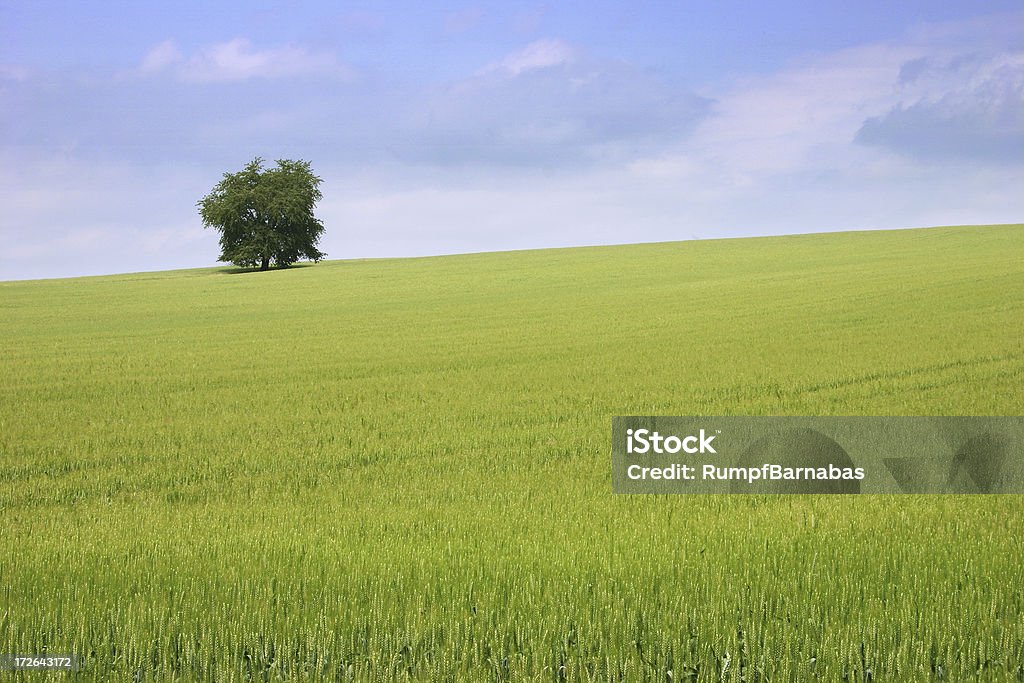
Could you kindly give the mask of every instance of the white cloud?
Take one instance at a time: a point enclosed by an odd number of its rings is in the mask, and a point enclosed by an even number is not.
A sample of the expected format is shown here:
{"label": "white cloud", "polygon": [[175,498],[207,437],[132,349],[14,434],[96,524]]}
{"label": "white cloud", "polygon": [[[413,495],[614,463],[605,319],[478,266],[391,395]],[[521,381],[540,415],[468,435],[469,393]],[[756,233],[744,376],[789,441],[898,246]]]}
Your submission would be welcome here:
{"label": "white cloud", "polygon": [[513,76],[517,76],[525,72],[562,65],[572,62],[576,58],[577,54],[573,47],[559,40],[546,39],[533,42],[521,49],[506,56],[501,60],[484,68],[483,72],[503,71]]}
{"label": "white cloud", "polygon": [[[726,193],[741,193],[743,189],[770,186],[781,178],[828,183],[834,192],[843,192],[861,179],[882,178],[905,190],[912,204],[932,197],[913,185],[912,177],[925,177],[934,159],[970,163],[1024,164],[1024,56],[1006,36],[1024,37],[1019,21],[1011,31],[1000,21],[990,18],[915,30],[901,40],[858,46],[830,53],[807,56],[774,73],[740,78],[702,92],[715,103],[690,136],[646,158],[632,160],[630,172],[654,179],[674,178]],[[978,39],[986,30],[1001,38],[988,45]],[[1020,218],[998,210],[1008,220]],[[963,171],[945,170],[951,177]]]}
{"label": "white cloud", "polygon": [[182,61],[183,57],[179,49],[173,40],[165,40],[152,48],[144,57],[139,67],[140,72],[149,73],[162,70],[171,65]]}
{"label": "white cloud", "polygon": [[[1024,195],[1012,189],[1024,183],[1024,82],[1020,53],[1000,44],[987,47],[975,40],[980,21],[958,32],[948,25],[941,31],[919,30],[901,41],[868,45],[807,57],[774,73],[740,79],[702,92],[715,103],[691,134],[658,151],[627,162],[619,188],[631,188],[632,203],[658,215],[654,207],[667,207],[668,187],[676,187],[680,220],[702,235],[792,232],[838,229],[1019,221],[1024,212]],[[865,122],[876,125],[871,146],[863,143]],[[966,33],[965,44],[952,39]]]}
{"label": "white cloud", "polygon": [[925,160],[954,160],[1020,163],[1024,160],[1024,51],[984,55],[975,52],[947,57],[925,57],[904,64],[899,81],[898,102],[879,115],[868,118],[857,132],[856,140],[863,144],[887,149]]}
{"label": "white cloud", "polygon": [[351,76],[351,69],[339,61],[332,53],[313,53],[302,47],[292,46],[258,49],[246,38],[236,38],[229,41],[206,46],[187,57],[181,53],[174,41],[168,40],[153,47],[145,56],[139,66],[140,72],[151,73],[171,69],[180,80],[199,83],[237,81],[305,76]]}
{"label": "white cloud", "polygon": [[217,256],[217,238],[213,231],[203,230],[194,204],[217,180],[216,173],[202,172],[187,166],[154,167],[120,163],[95,163],[57,156],[36,159],[0,151],[0,185],[6,213],[0,224],[0,238],[6,246],[0,255],[0,279],[69,276],[194,266],[213,265]]}
{"label": "white cloud", "polygon": [[560,169],[611,163],[633,158],[681,139],[707,111],[708,101],[682,87],[626,62],[595,59],[560,41],[538,41],[469,77],[446,85],[426,88],[421,98],[408,100],[403,108],[394,110],[395,134],[389,136],[395,158],[419,164]]}
{"label": "white cloud", "polygon": [[813,59],[768,76],[741,80],[728,87],[708,93],[716,102],[713,113],[699,126],[687,147],[688,153],[697,153],[709,163],[729,169],[735,174],[790,172],[822,164],[837,163],[845,156],[858,129],[866,117],[892,104],[893,87],[902,64],[920,53],[906,47],[865,46]]}

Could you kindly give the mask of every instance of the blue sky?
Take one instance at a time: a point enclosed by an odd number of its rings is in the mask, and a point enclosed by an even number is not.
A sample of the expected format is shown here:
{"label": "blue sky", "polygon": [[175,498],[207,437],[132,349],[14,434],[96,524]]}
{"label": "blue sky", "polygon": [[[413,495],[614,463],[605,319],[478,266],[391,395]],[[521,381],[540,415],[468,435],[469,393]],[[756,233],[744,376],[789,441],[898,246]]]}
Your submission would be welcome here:
{"label": "blue sky", "polygon": [[837,230],[1024,221],[1024,33],[1024,9],[1020,2],[703,3],[345,3],[41,2],[0,2],[0,239],[0,280],[213,265],[217,255],[216,232],[203,230],[194,204],[228,171],[237,170],[253,157],[309,159],[325,183],[318,213],[328,227],[321,247],[332,258],[410,255]]}

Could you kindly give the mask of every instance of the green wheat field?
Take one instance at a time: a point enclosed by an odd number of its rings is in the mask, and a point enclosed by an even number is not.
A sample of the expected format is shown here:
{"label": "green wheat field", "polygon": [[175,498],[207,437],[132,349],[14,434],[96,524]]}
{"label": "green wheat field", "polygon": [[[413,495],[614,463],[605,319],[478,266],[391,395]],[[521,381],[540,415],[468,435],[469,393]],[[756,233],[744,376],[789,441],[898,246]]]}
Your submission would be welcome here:
{"label": "green wheat field", "polygon": [[1024,498],[1013,496],[616,496],[611,493],[611,418],[616,415],[1015,415],[1024,403],[1024,225],[843,233],[398,259],[338,261],[263,273],[223,268],[0,284],[0,653],[74,653],[81,659],[79,673],[0,673],[17,680],[698,681],[1024,681]]}

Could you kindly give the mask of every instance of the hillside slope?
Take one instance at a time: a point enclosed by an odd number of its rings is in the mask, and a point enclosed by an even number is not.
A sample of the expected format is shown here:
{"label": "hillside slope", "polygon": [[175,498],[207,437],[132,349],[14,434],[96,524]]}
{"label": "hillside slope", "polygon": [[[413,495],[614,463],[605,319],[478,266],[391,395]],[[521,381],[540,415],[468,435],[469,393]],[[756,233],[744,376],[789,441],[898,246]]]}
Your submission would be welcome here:
{"label": "hillside slope", "polygon": [[340,261],[265,273],[213,269],[0,284],[0,496],[6,552],[0,560],[0,652],[75,652],[89,677],[215,678],[349,676],[357,680],[474,679],[664,680],[673,675],[807,677],[813,669],[827,681],[872,670],[894,680],[924,680],[936,669],[996,677],[1024,668],[1024,511],[1015,497],[614,497],[610,490],[610,426],[614,414],[1018,415],[1024,390],[1024,225],[846,233],[384,260]]}

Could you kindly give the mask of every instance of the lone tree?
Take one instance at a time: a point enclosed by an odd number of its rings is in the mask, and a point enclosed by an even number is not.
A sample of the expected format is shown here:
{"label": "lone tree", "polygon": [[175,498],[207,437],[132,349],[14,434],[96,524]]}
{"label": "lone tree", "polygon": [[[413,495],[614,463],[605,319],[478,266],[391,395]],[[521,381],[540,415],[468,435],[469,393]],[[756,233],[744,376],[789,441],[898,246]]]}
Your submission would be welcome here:
{"label": "lone tree", "polygon": [[327,255],[315,248],[325,227],[313,214],[314,207],[322,195],[319,189],[321,178],[314,175],[308,161],[278,160],[275,168],[264,169],[264,159],[257,157],[237,173],[227,173],[211,192],[197,203],[205,227],[211,227],[220,231],[221,260],[243,267],[258,267],[267,271],[272,263],[279,267],[286,267],[303,258],[318,261]]}

